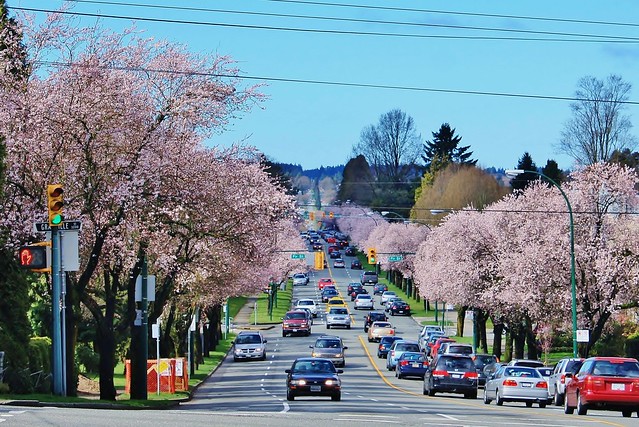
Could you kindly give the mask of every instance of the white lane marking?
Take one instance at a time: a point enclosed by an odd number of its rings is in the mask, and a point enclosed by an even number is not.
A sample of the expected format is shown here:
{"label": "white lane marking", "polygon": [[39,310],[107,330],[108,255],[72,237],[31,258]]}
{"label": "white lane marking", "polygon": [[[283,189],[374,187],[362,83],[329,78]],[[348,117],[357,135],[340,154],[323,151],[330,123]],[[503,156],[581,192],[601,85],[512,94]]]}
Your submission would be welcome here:
{"label": "white lane marking", "polygon": [[288,403],[284,402],[282,402],[283,406],[284,407],[282,411],[279,412],[281,413],[287,413],[290,409],[290,407]]}
{"label": "white lane marking", "polygon": [[380,400],[372,398],[369,400],[376,402],[378,402]]}
{"label": "white lane marking", "polygon": [[437,415],[444,418],[454,421],[459,421],[459,419],[445,414],[435,414]]}
{"label": "white lane marking", "polygon": [[380,420],[374,419],[376,420],[366,419],[344,418],[335,418],[334,421],[344,421],[353,422],[370,423],[374,423],[395,424],[402,424],[402,421],[386,420]]}

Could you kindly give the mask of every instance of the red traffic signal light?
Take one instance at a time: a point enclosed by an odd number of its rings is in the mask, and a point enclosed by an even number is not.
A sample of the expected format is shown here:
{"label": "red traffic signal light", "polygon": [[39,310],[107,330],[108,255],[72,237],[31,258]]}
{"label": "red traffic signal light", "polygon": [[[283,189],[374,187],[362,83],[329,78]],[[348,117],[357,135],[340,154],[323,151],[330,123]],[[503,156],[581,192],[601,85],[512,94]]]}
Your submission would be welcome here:
{"label": "red traffic signal light", "polygon": [[47,261],[46,246],[29,245],[20,247],[18,255],[19,265],[24,268],[35,270],[40,270],[48,268]]}

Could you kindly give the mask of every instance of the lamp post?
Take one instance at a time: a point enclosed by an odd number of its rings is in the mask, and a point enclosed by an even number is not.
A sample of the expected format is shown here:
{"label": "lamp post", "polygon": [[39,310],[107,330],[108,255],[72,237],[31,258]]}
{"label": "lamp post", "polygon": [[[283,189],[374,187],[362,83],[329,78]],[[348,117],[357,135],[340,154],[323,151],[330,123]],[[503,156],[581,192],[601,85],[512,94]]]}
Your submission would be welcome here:
{"label": "lamp post", "polygon": [[540,172],[532,170],[514,169],[516,170],[506,170],[505,172],[507,176],[512,177],[525,173],[532,173],[540,176],[556,187],[560,192],[566,202],[569,214],[570,242],[571,281],[571,305],[572,313],[573,345],[573,357],[578,357],[577,340],[577,316],[576,293],[576,276],[574,242],[574,224],[572,207],[567,196],[559,184],[544,174]]}

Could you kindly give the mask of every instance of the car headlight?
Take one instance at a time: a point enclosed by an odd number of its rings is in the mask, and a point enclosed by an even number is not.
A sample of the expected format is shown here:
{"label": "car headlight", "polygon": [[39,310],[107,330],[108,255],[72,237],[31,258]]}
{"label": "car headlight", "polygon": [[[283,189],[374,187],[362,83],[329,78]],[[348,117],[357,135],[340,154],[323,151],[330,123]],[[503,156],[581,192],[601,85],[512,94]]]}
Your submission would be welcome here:
{"label": "car headlight", "polygon": [[242,352],[243,351],[239,349],[235,349],[235,354],[241,354]]}
{"label": "car headlight", "polygon": [[301,386],[306,385],[306,380],[302,379],[297,379],[299,380],[292,380],[291,383],[292,385],[296,385]]}
{"label": "car headlight", "polygon": [[314,357],[319,357],[319,354],[315,352],[314,353],[313,351],[311,356]]}
{"label": "car headlight", "polygon": [[324,384],[328,386],[339,385],[339,380],[327,379]]}
{"label": "car headlight", "polygon": [[343,353],[338,353],[334,356],[338,358],[339,358],[343,357]]}

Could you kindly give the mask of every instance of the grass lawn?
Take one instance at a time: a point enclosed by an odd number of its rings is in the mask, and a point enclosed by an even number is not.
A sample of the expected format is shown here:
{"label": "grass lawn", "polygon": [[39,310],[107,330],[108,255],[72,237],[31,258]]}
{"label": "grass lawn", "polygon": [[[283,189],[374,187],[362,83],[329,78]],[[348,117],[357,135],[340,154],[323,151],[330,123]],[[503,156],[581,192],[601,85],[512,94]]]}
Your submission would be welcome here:
{"label": "grass lawn", "polygon": [[[288,280],[285,290],[277,290],[277,300],[270,316],[268,312],[268,301],[269,295],[264,292],[258,295],[258,298],[256,302],[257,308],[257,324],[276,324],[281,323],[281,319],[290,308],[293,292],[292,280]],[[250,323],[255,325],[255,311],[253,311],[250,317]]]}

